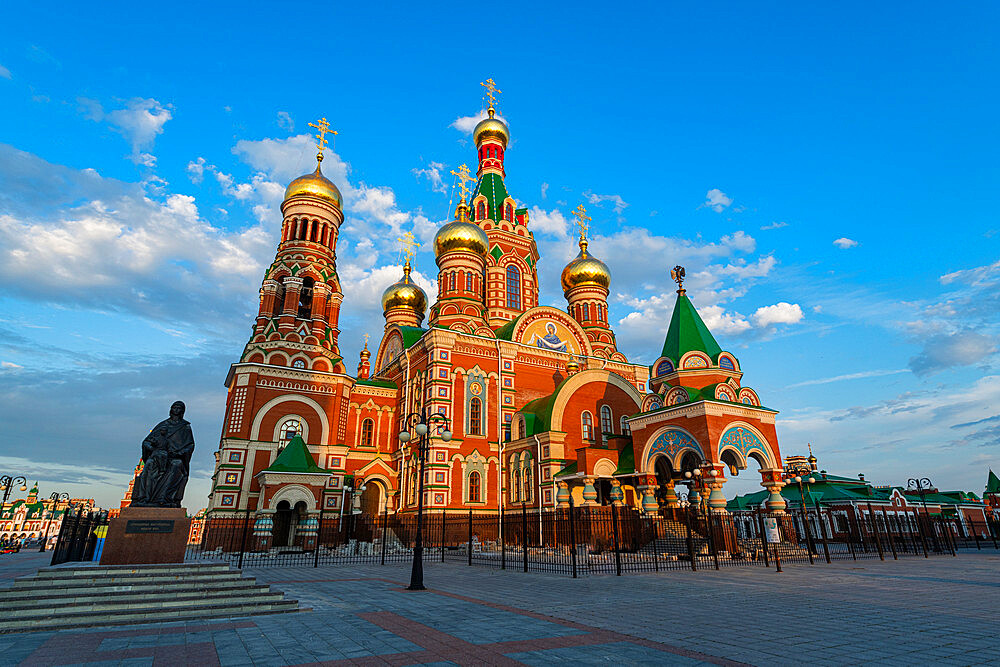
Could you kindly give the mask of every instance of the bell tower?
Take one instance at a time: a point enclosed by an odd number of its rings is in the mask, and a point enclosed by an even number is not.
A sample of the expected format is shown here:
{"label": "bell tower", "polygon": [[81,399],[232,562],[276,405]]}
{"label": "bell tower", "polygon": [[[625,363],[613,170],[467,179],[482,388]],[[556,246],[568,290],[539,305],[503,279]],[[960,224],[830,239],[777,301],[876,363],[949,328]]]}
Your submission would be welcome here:
{"label": "bell tower", "polygon": [[340,225],[343,221],[342,196],[337,186],[322,174],[321,167],[327,142],[326,133],[336,134],[324,118],[308,125],[317,129],[317,166],[315,171],[295,179],[287,186],[281,209],[283,216],[280,239],[275,259],[266,271],[260,293],[260,301],[252,338],[245,349],[240,362],[254,362],[324,371],[344,372],[338,345],[338,322],[342,293],[336,269],[336,244]]}
{"label": "bell tower", "polygon": [[611,285],[611,272],[606,264],[592,255],[588,250],[590,243],[587,239],[587,232],[591,218],[587,215],[587,211],[581,203],[573,213],[577,219],[576,223],[580,228],[580,253],[563,269],[562,276],[563,293],[566,297],[568,313],[582,326],[596,355],[607,359],[617,352],[615,345],[615,336],[608,321],[608,292]]}
{"label": "bell tower", "polygon": [[495,104],[498,91],[492,78],[482,84],[485,89],[488,102],[487,117],[478,123],[473,132],[473,137],[478,153],[477,181],[470,204],[472,221],[487,234],[489,249],[486,259],[486,306],[489,325],[495,329],[514,319],[527,309],[538,305],[537,263],[539,256],[535,242],[528,228],[528,210],[520,207],[508,193],[504,182],[505,172],[505,152],[511,138],[507,124],[498,118]]}

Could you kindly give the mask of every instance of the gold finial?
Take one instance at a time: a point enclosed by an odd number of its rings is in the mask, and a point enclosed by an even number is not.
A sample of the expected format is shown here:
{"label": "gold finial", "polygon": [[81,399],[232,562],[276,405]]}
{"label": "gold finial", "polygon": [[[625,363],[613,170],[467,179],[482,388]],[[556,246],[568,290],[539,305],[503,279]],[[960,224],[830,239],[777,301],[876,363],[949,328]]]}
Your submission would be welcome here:
{"label": "gold finial", "polygon": [[365,344],[364,342],[364,348],[367,349],[370,336],[367,332],[364,335]]}
{"label": "gold finial", "polygon": [[325,117],[314,123],[308,123],[308,126],[316,128],[318,130],[318,134],[314,135],[318,140],[316,146],[318,150],[317,157],[318,162],[322,162],[323,158],[323,152],[327,145],[325,134],[330,133],[337,136],[338,131],[329,129],[329,123]]}
{"label": "gold finial", "polygon": [[589,222],[593,220],[591,217],[586,215],[586,209],[581,203],[576,210],[572,211],[572,215],[576,216],[577,220],[575,224],[579,226],[580,230],[580,242],[581,248],[585,251],[587,243],[587,233],[589,230]]}
{"label": "gold finial", "polygon": [[401,244],[401,251],[406,257],[404,269],[408,274],[410,264],[410,259],[416,254],[416,250],[413,248],[419,248],[421,244],[415,241],[415,237],[411,231],[407,231],[403,236],[398,238],[398,240]]}
{"label": "gold finial", "polygon": [[491,118],[493,117],[495,110],[495,99],[497,93],[502,93],[502,91],[497,88],[493,78],[488,78],[485,82],[481,82],[481,86],[485,87],[487,91],[486,96],[489,100],[489,107],[488,111]]}
{"label": "gold finial", "polygon": [[678,285],[677,293],[681,295],[686,294],[686,290],[683,287],[683,282],[685,278],[685,270],[683,266],[677,265],[671,271],[671,277]]}
{"label": "gold finial", "polygon": [[455,176],[456,176],[459,181],[459,188],[461,193],[462,201],[466,201],[466,195],[473,189],[466,185],[466,182],[474,182],[478,179],[470,174],[470,170],[467,164],[461,164],[458,172],[451,170],[450,173]]}

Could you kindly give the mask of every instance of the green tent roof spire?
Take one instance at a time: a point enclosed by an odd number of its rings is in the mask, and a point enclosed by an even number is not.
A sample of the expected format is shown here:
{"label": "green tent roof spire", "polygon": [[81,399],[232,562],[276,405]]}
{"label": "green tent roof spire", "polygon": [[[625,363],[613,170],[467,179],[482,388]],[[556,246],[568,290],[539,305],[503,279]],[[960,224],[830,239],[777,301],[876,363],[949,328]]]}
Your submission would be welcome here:
{"label": "green tent roof spire", "polygon": [[990,469],[986,488],[985,493],[996,493],[1000,494],[1000,480],[994,472]]}
{"label": "green tent roof spire", "polygon": [[691,351],[700,351],[706,353],[714,362],[722,350],[710,331],[703,321],[682,286],[677,291],[678,295],[668,328],[665,341],[662,349],[661,356],[671,359],[676,365],[684,354]]}
{"label": "green tent roof spire", "polygon": [[297,435],[291,439],[286,447],[280,452],[275,460],[266,470],[270,472],[303,473],[328,473],[329,471],[317,465],[301,436]]}

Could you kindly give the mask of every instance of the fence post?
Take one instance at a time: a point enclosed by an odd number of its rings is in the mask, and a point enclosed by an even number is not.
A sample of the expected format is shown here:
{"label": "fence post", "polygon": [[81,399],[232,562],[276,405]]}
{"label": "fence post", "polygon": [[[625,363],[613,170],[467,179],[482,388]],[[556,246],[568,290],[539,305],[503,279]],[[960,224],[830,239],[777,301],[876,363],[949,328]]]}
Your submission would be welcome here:
{"label": "fence post", "polygon": [[758,525],[759,535],[761,543],[763,555],[766,567],[769,567],[769,558],[766,539],[766,533],[763,521],[763,516],[758,507],[756,514],[758,521]]}
{"label": "fence post", "polygon": [[848,528],[848,544],[853,560],[857,560],[856,552],[854,546],[854,521],[853,506],[849,505],[846,512]]}
{"label": "fence post", "polygon": [[473,512],[470,508],[468,519],[468,565],[471,566],[472,564],[473,535]]}
{"label": "fence post", "polygon": [[527,528],[526,503],[522,503],[522,540],[523,562],[523,571],[528,573],[528,567]]}
{"label": "fence post", "polygon": [[506,571],[506,547],[504,539],[504,516],[502,503],[502,499],[498,515],[499,539],[501,551],[501,569]]}
{"label": "fence post", "polygon": [[385,565],[386,552],[387,548],[387,527],[388,507],[388,503],[385,504],[382,519],[382,529],[381,552],[381,565]]}
{"label": "fence post", "polygon": [[316,538],[316,543],[314,553],[314,569],[318,567],[319,555],[322,538],[324,513],[325,507],[325,500],[321,492],[320,516]]}
{"label": "fence post", "polygon": [[952,540],[952,535],[949,527],[945,522],[943,518],[943,512],[938,515],[939,519],[939,525],[941,526],[942,534],[942,539],[948,547],[953,557],[957,555]]}
{"label": "fence post", "polygon": [[881,562],[885,560],[884,555],[884,551],[882,546],[881,539],[877,522],[877,518],[874,512],[873,507],[869,500],[868,505],[870,519],[875,535],[876,544]]}
{"label": "fence post", "polygon": [[244,555],[246,545],[248,522],[249,524],[250,512],[249,503],[248,501],[244,517],[242,534],[241,538],[240,553],[238,559],[238,569],[241,569],[243,565]]}
{"label": "fence post", "polygon": [[621,563],[621,559],[619,545],[619,525],[618,520],[617,505],[613,504],[611,505],[612,521],[613,544],[616,566],[616,575],[620,577],[622,572]]}
{"label": "fence post", "polygon": [[573,578],[577,578],[577,547],[576,540],[574,503],[571,495],[569,502],[569,517],[570,529],[571,551],[572,574]]}
{"label": "fence post", "polygon": [[446,518],[447,514],[445,508],[442,508],[441,531],[441,562],[443,563],[445,559],[445,551],[446,529]]}
{"label": "fence post", "polygon": [[690,517],[691,510],[689,505],[685,510],[685,517],[688,549],[691,566],[692,571],[697,571],[696,558],[694,547]]}
{"label": "fence post", "polygon": [[922,545],[925,558],[929,557],[928,553],[927,542],[924,532],[923,524],[918,509],[918,513],[915,519],[916,526],[920,536]]}
{"label": "fence post", "polygon": [[895,541],[891,532],[891,528],[888,516],[885,508],[883,506],[883,517],[884,523],[886,530],[887,537],[893,556],[894,560],[898,560],[895,543]]}
{"label": "fence post", "polygon": [[709,539],[709,543],[712,551],[714,561],[715,569],[719,570],[720,568],[717,545],[714,532],[713,519],[712,520],[713,512],[706,502],[706,509],[705,513],[706,517],[706,525]]}
{"label": "fence post", "polygon": [[820,537],[824,548],[824,553],[826,561],[829,565],[831,563],[831,559],[829,550],[825,524],[824,524],[822,512],[819,501],[819,498],[814,498],[815,507],[819,526]]}
{"label": "fence post", "polygon": [[659,520],[655,517],[651,517],[646,520],[651,521],[653,538],[652,542],[654,549],[653,548],[654,566],[654,571],[658,572],[658,549],[657,542],[659,538],[658,529]]}
{"label": "fence post", "polygon": [[780,531],[784,529],[785,525],[785,522],[780,522],[779,533],[779,541],[774,543],[774,559],[776,563],[776,572],[782,572],[781,562],[780,558],[779,547],[780,541],[782,536]]}
{"label": "fence post", "polygon": [[989,531],[991,537],[994,544],[995,550],[1000,550],[1000,546],[998,546],[997,537],[998,527],[995,521],[992,525],[987,519],[987,527]]}
{"label": "fence post", "polygon": [[808,512],[808,508],[803,501],[801,508],[801,512],[800,512],[803,524],[803,529],[806,540],[807,551],[809,559],[810,565],[814,565],[814,558],[813,556],[814,546],[809,525]]}

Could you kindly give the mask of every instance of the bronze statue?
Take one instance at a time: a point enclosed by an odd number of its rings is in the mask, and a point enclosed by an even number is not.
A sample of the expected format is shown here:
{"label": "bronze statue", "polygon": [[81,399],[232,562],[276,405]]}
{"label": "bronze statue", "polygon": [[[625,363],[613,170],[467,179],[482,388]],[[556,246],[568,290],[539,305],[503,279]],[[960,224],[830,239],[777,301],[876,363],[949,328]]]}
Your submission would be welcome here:
{"label": "bronze statue", "polygon": [[183,419],[185,404],[177,400],[170,408],[170,417],[156,425],[142,443],[143,470],[136,479],[133,489],[131,505],[137,507],[180,507],[190,468],[190,461],[195,445],[190,423]]}

